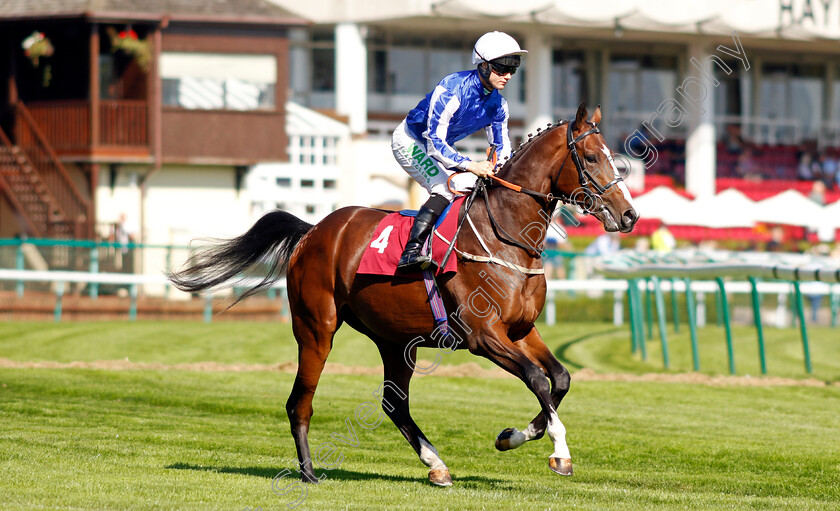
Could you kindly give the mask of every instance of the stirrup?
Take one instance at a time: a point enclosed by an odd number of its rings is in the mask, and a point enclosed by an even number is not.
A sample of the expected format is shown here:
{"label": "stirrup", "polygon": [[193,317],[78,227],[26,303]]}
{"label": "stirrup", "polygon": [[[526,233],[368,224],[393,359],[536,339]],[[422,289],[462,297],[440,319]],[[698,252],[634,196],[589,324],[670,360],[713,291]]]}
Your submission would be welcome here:
{"label": "stirrup", "polygon": [[420,253],[419,250],[415,251],[407,251],[403,255],[397,267],[398,271],[407,272],[421,271],[432,268],[436,270],[437,266],[436,262],[428,255]]}

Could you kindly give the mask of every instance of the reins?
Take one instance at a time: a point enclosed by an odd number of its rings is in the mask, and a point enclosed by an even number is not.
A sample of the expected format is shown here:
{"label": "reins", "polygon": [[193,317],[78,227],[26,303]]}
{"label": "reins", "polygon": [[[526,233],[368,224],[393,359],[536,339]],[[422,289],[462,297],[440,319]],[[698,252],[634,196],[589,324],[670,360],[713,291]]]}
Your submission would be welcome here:
{"label": "reins", "polygon": [[[490,181],[515,192],[524,194],[544,202],[548,217],[558,201],[580,207],[584,214],[600,211],[605,207],[600,196],[624,178],[617,176],[605,186],[599,185],[585,167],[575,145],[589,135],[600,133],[597,124],[589,122],[591,128],[574,137],[574,123],[562,121],[554,127],[567,126],[567,153],[556,172],[551,175],[551,189],[555,188],[555,184],[570,156],[575,166],[581,187],[571,195],[562,194],[556,197],[550,191],[546,194],[514,184],[495,175],[491,175],[487,178],[479,178],[468,199],[464,212],[466,218],[476,195],[482,195],[492,228],[498,239],[523,249],[530,256],[536,258],[541,256],[541,252],[536,249],[513,238],[499,223],[493,215],[489,202],[486,183]],[[460,223],[444,259],[444,263],[447,260],[454,246],[461,225]],[[494,152],[492,148],[487,158],[495,162]],[[577,197],[578,192],[583,195],[583,199]],[[597,193],[593,192],[590,186],[596,189]],[[450,180],[457,174],[453,174]]]}
{"label": "reins", "polygon": [[536,198],[541,199],[547,203],[549,203],[555,200],[555,198],[552,193],[545,194],[516,185],[494,175],[490,175],[489,178],[502,186],[518,193],[522,193]]}
{"label": "reins", "polygon": [[498,239],[505,242],[512,244],[526,251],[532,257],[536,258],[541,257],[541,252],[536,250],[535,247],[530,246],[516,240],[498,223],[492,213],[489,202],[487,190],[483,180],[478,180],[476,187],[477,192],[483,197],[486,211],[492,227]]}

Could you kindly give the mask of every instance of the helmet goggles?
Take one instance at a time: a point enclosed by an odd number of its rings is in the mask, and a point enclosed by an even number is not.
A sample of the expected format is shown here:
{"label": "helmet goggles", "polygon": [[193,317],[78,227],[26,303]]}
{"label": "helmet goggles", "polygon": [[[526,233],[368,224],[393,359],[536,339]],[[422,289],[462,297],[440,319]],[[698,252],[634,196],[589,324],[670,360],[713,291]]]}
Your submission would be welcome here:
{"label": "helmet goggles", "polygon": [[503,76],[509,73],[511,74],[515,74],[520,64],[521,60],[520,55],[508,55],[491,60],[488,62],[493,72],[499,75]]}

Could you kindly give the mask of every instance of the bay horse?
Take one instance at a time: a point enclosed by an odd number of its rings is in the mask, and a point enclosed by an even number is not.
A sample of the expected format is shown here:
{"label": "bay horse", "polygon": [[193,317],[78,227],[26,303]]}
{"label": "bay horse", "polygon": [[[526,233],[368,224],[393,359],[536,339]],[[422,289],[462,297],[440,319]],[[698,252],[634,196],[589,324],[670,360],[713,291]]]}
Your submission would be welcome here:
{"label": "bay horse", "polygon": [[[355,273],[379,222],[389,212],[363,207],[346,207],[333,212],[314,226],[280,210],[266,214],[243,235],[208,247],[193,255],[182,270],[169,276],[174,285],[187,292],[197,292],[229,283],[258,266],[268,264],[268,276],[240,298],[271,285],[285,275],[294,336],[299,346],[299,367],[286,406],[303,482],[316,482],[308,440],[313,398],[338,328],[345,323],[373,340],[383,360],[385,383],[381,388],[382,408],[430,470],[429,481],[442,487],[453,484],[446,463],[410,416],[408,396],[418,347],[442,347],[440,339],[449,339],[450,347],[485,357],[523,381],[539,400],[540,412],[523,431],[508,427],[495,439],[498,450],[514,449],[547,433],[555,447],[548,464],[557,474],[572,475],[571,457],[557,409],[570,387],[570,374],[546,346],[534,324],[545,303],[546,281],[542,267],[541,246],[557,200],[578,205],[598,218],[607,231],[631,232],[638,216],[598,127],[601,117],[600,105],[589,118],[582,102],[572,123],[562,121],[543,129],[525,143],[498,169],[497,177],[516,186],[487,186],[482,200],[476,200],[468,214],[472,228],[463,229],[457,241],[457,272],[437,277],[440,293],[450,316],[450,337],[435,335],[436,325],[430,310],[430,299],[422,280]],[[491,260],[473,256],[490,252]]]}

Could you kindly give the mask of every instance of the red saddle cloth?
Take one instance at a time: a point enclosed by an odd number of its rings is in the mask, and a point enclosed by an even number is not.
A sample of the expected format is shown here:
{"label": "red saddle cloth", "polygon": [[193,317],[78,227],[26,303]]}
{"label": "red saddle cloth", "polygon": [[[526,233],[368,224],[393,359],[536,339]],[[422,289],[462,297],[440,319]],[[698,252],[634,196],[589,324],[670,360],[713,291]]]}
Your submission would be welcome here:
{"label": "red saddle cloth", "polygon": [[[418,278],[422,277],[421,272],[407,273],[397,271],[397,265],[405,245],[408,240],[414,217],[404,216],[397,211],[384,217],[378,225],[364,252],[357,273]],[[458,214],[465,198],[461,197],[453,202],[445,216],[436,229],[445,239],[452,240],[457,226]],[[439,264],[445,255],[449,245],[432,233],[432,257]],[[440,275],[449,272],[455,272],[457,268],[457,260],[454,250],[447,262],[446,268],[438,268],[436,274]]]}

